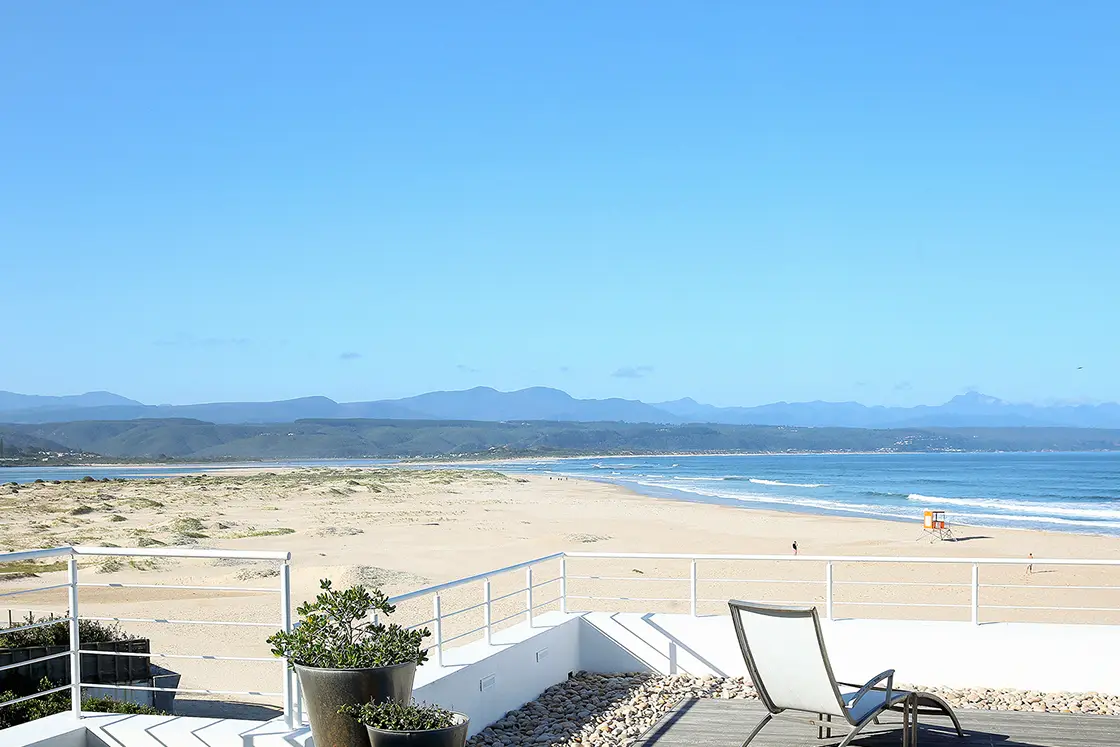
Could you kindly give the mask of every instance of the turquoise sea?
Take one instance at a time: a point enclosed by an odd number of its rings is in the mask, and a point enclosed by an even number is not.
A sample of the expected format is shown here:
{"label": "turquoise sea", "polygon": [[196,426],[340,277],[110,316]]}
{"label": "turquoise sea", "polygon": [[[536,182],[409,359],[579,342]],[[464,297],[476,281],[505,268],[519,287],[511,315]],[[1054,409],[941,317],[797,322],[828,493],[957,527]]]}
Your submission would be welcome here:
{"label": "turquoise sea", "polygon": [[[618,484],[657,497],[758,508],[920,522],[924,508],[947,510],[950,523],[982,526],[1026,528],[1120,536],[1120,453],[1023,453],[953,454],[857,454],[630,457],[522,460],[489,465],[452,465],[493,468],[508,472],[584,478]],[[83,476],[141,479],[177,473],[217,474],[236,465],[225,464],[167,468],[147,467],[0,468],[0,482],[79,479]],[[372,466],[389,464],[384,460],[316,460],[256,463],[250,466]]]}
{"label": "turquoise sea", "polygon": [[503,471],[542,473],[612,482],[654,496],[758,508],[921,522],[923,509],[945,509],[950,523],[1114,535],[1120,535],[1120,453],[1044,453],[924,454],[843,454],[602,458],[524,461],[503,465]]}

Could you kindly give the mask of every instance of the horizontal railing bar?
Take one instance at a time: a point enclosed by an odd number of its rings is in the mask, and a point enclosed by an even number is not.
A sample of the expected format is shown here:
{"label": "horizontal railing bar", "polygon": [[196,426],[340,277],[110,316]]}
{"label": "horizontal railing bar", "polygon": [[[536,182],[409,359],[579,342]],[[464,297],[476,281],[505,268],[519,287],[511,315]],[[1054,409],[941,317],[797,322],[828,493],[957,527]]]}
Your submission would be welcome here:
{"label": "horizontal railing bar", "polygon": [[629,581],[676,581],[681,582],[688,581],[688,578],[680,577],[649,577],[644,575],[627,577],[599,576],[572,575],[568,574],[567,579],[602,580]]}
{"label": "horizontal railing bar", "polygon": [[935,588],[957,587],[966,588],[971,588],[971,584],[967,583],[920,582],[888,581],[833,581],[833,585],[872,585],[881,586],[885,585],[894,586],[921,586]]}
{"label": "horizontal railing bar", "polygon": [[558,596],[554,598],[534,605],[532,608],[534,610],[560,601],[564,597]]}
{"label": "horizontal railing bar", "polygon": [[492,603],[522,594],[527,591],[527,587],[523,587],[521,588],[506,594],[497,597],[493,597],[491,600]]}
{"label": "horizontal railing bar", "polygon": [[980,588],[1013,588],[1036,589],[1059,589],[1082,590],[1111,590],[1120,591],[1120,587],[1114,586],[1085,586],[1063,585],[1043,585],[1021,584],[979,584]]}
{"label": "horizontal railing bar", "polygon": [[706,583],[771,583],[778,584],[782,583],[797,584],[813,584],[820,585],[826,582],[822,579],[803,580],[791,579],[745,579],[723,578],[707,578],[699,575],[698,581]]}
{"label": "horizontal railing bar", "polygon": [[63,556],[68,558],[72,553],[71,547],[60,547],[58,548],[40,549],[6,552],[0,553],[0,565],[12,562],[27,560],[43,559]]}
{"label": "horizontal railing bar", "polygon": [[271,587],[239,587],[184,585],[160,584],[103,583],[79,582],[79,587],[120,588],[155,589],[195,590],[206,591],[257,592],[280,593],[280,589]]}
{"label": "horizontal railing bar", "polygon": [[485,626],[482,626],[463,633],[461,633],[453,637],[446,639],[442,642],[442,645],[446,646],[448,643],[485,630]]}
{"label": "horizontal railing bar", "polygon": [[971,608],[970,604],[927,603],[913,603],[885,602],[875,601],[863,602],[834,600],[833,605],[884,607],[933,607],[956,608],[966,609]]}
{"label": "horizontal railing bar", "polygon": [[515,618],[524,616],[526,613],[525,609],[519,611],[505,617],[495,620],[491,620],[491,627],[495,626],[501,623]]}
{"label": "horizontal railing bar", "polygon": [[[676,598],[653,598],[631,597],[617,597],[599,596],[577,595],[568,594],[568,598],[573,599],[582,599],[612,601],[655,601],[678,602],[688,602],[688,599]],[[728,600],[720,600],[725,602]],[[525,614],[523,610],[521,614]]]}
{"label": "horizontal railing bar", "polygon": [[1049,611],[1084,611],[1107,612],[1115,612],[1120,613],[1120,608],[1115,607],[1105,608],[1079,607],[1039,606],[1008,605],[979,605],[980,608],[991,609],[1012,609],[1024,611],[1042,610]]}
{"label": "horizontal railing bar", "polygon": [[[475,610],[485,606],[485,601],[474,605],[449,612],[441,612],[441,619],[446,619],[455,615]],[[434,622],[433,618],[430,622]]]}
{"label": "horizontal railing bar", "polygon": [[535,589],[541,587],[561,581],[561,577],[556,577],[538,583],[534,583],[531,587]]}
{"label": "horizontal railing bar", "polygon": [[262,551],[218,549],[154,548],[125,548],[86,546],[74,546],[73,553],[80,556],[154,557],[217,559],[234,559],[289,562],[291,558],[290,552],[276,551]]}
{"label": "horizontal railing bar", "polygon": [[210,621],[188,620],[141,618],[97,617],[91,617],[81,616],[82,620],[109,622],[128,622],[182,625],[212,625],[242,627],[280,628],[283,624],[275,623],[261,623],[234,621]]}
{"label": "horizontal railing bar", "polygon": [[0,702],[0,708],[13,705],[36,698],[56,693],[70,689],[70,685],[65,685],[34,693],[30,695],[24,696],[11,700]]}
{"label": "horizontal railing bar", "polygon": [[16,627],[4,628],[0,628],[0,634],[7,634],[46,627],[52,625],[65,624],[70,620],[70,616],[47,621],[43,621]]}
{"label": "horizontal railing bar", "polygon": [[561,558],[566,554],[559,552],[498,569],[455,580],[393,597],[388,600],[390,604],[397,604],[412,599],[429,595],[447,589],[482,580],[505,573]]}
{"label": "horizontal railing bar", "polygon": [[411,625],[406,627],[407,630],[414,630],[423,626],[436,622],[435,618]]}
{"label": "horizontal railing bar", "polygon": [[141,658],[153,658],[224,661],[258,662],[281,663],[284,661],[277,657],[240,657],[205,655],[193,655],[133,652],[86,650],[79,650],[81,654],[88,655],[117,656]]}
{"label": "horizontal railing bar", "polygon": [[859,556],[760,555],[718,554],[650,553],[592,552],[574,551],[564,553],[567,557],[576,558],[620,559],[648,559],[773,561],[796,562],[874,563],[948,564],[959,565],[1075,565],[1098,566],[1120,566],[1120,559],[1079,559],[1059,558],[1055,559],[1003,558],[970,558]]}
{"label": "horizontal railing bar", "polygon": [[155,692],[176,692],[198,694],[231,695],[248,695],[274,697],[279,697],[283,693],[273,692],[247,691],[231,691],[183,688],[166,688],[146,686],[124,685],[115,685],[96,683],[83,683],[81,687],[95,689],[132,690]]}
{"label": "horizontal railing bar", "polygon": [[[820,600],[814,600],[810,601],[802,600],[767,600],[766,603],[771,604],[797,605],[810,606],[823,604],[824,602]],[[725,599],[720,599],[698,598],[696,602],[727,604],[729,600]]]}
{"label": "horizontal railing bar", "polygon": [[0,593],[0,598],[31,593],[42,592],[63,588],[67,588],[71,585],[68,583],[46,586]]}
{"label": "horizontal railing bar", "polygon": [[35,658],[0,666],[0,672],[25,666],[29,666],[38,663],[66,656],[70,656],[71,651],[67,651]]}

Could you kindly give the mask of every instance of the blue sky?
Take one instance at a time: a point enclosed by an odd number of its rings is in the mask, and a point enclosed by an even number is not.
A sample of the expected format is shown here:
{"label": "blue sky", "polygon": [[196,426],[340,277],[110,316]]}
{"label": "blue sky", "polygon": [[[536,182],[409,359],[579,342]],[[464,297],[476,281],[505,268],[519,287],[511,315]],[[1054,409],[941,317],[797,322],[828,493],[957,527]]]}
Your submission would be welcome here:
{"label": "blue sky", "polygon": [[151,403],[283,398],[314,394],[358,401],[485,384],[504,389],[550,384],[582,397],[620,396],[654,401],[688,396],[721,405],[816,399],[892,404],[937,403],[971,387],[1014,401],[1120,400],[1120,98],[1120,7],[1108,2],[750,3],[635,2],[307,3],[12,3],[0,25],[0,389],[51,395],[104,388]]}

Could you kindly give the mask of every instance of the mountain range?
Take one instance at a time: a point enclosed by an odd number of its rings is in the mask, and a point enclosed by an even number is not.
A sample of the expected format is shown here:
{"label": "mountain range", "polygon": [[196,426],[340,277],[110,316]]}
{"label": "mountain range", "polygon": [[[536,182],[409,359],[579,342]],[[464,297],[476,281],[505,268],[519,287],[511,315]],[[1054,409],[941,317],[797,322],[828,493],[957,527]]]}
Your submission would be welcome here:
{"label": "mountain range", "polygon": [[782,402],[750,407],[721,407],[700,403],[690,398],[654,403],[623,399],[577,399],[558,389],[537,387],[504,393],[485,386],[467,390],[431,392],[401,399],[342,403],[320,396],[270,402],[229,402],[183,405],[149,405],[105,391],[66,396],[23,395],[0,390],[0,422],[23,424],[150,419],[187,418],[218,424],[281,423],[307,419],[361,419],[406,420],[615,422],[666,424],[697,423],[821,427],[896,428],[913,427],[1013,427],[1018,426],[1120,428],[1120,403],[1046,406],[1010,403],[976,392],[963,393],[940,405],[908,407],[867,406],[856,402]]}

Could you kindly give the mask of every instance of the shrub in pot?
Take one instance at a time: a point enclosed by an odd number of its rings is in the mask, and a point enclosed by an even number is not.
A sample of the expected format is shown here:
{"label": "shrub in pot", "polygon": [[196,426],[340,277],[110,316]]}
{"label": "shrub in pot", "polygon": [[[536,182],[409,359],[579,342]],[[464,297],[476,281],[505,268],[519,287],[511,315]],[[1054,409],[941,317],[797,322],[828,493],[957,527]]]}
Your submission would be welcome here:
{"label": "shrub in pot", "polygon": [[465,747],[470,721],[465,714],[451,712],[437,706],[399,703],[390,701],[379,703],[367,702],[360,705],[349,704],[341,707],[339,713],[349,717],[366,729],[370,747]]}
{"label": "shrub in pot", "polygon": [[296,609],[300,619],[291,632],[280,631],[266,639],[275,655],[287,658],[299,677],[306,703],[316,747],[363,747],[368,741],[361,725],[354,719],[339,713],[339,708],[347,704],[391,701],[407,705],[410,701],[416,667],[427,659],[421,643],[430,633],[427,629],[409,630],[397,624],[374,623],[368,619],[373,612],[389,616],[396,610],[380,590],[357,586],[341,591],[333,589],[331,580],[321,580],[321,592],[314,601],[304,603]]}

